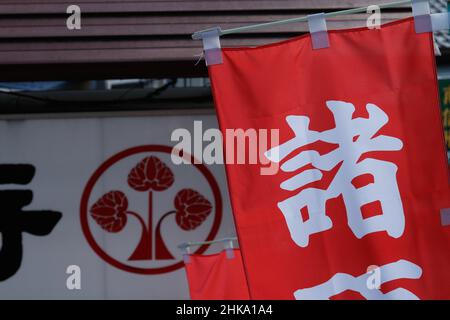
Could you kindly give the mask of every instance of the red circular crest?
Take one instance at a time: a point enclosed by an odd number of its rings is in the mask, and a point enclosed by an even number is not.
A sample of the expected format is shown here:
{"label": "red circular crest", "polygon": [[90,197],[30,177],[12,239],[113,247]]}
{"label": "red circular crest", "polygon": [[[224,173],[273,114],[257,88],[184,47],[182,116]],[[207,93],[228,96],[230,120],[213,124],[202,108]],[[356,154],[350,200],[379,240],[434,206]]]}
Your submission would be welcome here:
{"label": "red circular crest", "polygon": [[[181,188],[176,194],[173,201],[173,209],[161,215],[157,224],[153,227],[153,205],[155,196],[159,195],[174,185],[176,178],[170,167],[160,159],[157,154],[172,154],[172,147],[159,145],[149,145],[130,148],[116,154],[105,161],[91,176],[82,194],[80,210],[81,227],[88,242],[95,252],[106,262],[120,269],[130,272],[141,274],[159,274],[173,271],[182,267],[184,262],[176,259],[165,244],[161,226],[163,221],[170,216],[182,232],[188,232],[199,227],[208,219],[212,220],[211,226],[204,241],[213,240],[218,232],[222,217],[222,200],[219,187],[212,173],[202,164],[197,164],[193,157],[184,153],[183,158],[189,161],[205,180],[212,193],[212,199],[208,199],[198,191],[191,188]],[[141,239],[127,260],[135,262],[155,260],[171,261],[169,265],[150,267],[137,266],[123,261],[109,254],[99,244],[92,232],[90,224],[96,224],[98,229],[107,233],[118,233],[122,232],[131,218],[137,220],[142,228]],[[148,218],[146,222],[142,214],[132,211],[131,202],[126,193],[121,190],[108,190],[93,202],[91,196],[96,185],[100,179],[111,167],[124,160],[140,154],[144,154],[134,166],[129,169],[125,183],[130,192],[144,194],[148,202]],[[207,250],[208,245],[202,245],[194,252],[199,255]]]}

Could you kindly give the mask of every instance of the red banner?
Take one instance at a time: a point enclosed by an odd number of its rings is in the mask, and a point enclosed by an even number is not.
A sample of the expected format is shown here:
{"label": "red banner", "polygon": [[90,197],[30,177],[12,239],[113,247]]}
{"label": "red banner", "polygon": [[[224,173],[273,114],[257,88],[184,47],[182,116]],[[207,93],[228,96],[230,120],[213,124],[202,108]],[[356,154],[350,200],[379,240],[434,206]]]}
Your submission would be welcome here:
{"label": "red banner", "polygon": [[[439,107],[436,70],[432,34],[415,32],[413,18],[384,25],[381,29],[360,29],[329,31],[330,48],[312,50],[310,35],[256,48],[231,48],[222,50],[223,63],[208,67],[221,129],[224,135],[228,129],[279,129],[279,141],[264,156],[281,166],[275,175],[261,175],[261,165],[228,163],[226,168],[237,230],[252,299],[327,299],[350,298],[383,299],[450,299],[450,227],[444,223],[450,204],[449,174]],[[225,147],[230,150],[230,140],[225,140]]]}
{"label": "red banner", "polygon": [[247,284],[242,262],[240,250],[235,249],[230,252],[228,257],[226,250],[218,254],[208,255],[198,255],[194,254],[189,256],[189,260],[185,265],[189,285],[190,295],[192,300],[248,300],[249,296]]}

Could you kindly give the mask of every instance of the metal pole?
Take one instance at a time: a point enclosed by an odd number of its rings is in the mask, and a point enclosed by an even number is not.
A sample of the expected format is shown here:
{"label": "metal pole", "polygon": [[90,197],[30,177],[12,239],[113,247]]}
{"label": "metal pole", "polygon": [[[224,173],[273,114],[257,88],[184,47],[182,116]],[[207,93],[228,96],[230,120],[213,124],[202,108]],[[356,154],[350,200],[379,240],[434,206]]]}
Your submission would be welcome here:
{"label": "metal pole", "polygon": [[[264,28],[279,25],[297,22],[305,22],[309,19],[306,17],[298,17],[289,19],[281,20],[258,24],[222,30],[219,27],[219,36],[230,34],[238,33],[246,31]],[[367,7],[359,7],[361,8],[356,8],[338,11],[333,12],[325,13],[325,17],[332,17],[341,15],[358,13],[367,11]],[[399,1],[388,3],[378,5],[381,9],[386,8],[394,7],[406,4],[410,4],[412,0],[402,0],[404,1]],[[211,29],[204,30],[198,31],[192,34],[192,39],[197,40],[201,40],[203,36],[202,35],[205,31],[210,31]],[[216,27],[212,29],[217,29]]]}
{"label": "metal pole", "polygon": [[178,246],[178,248],[182,249],[182,250],[192,246],[199,246],[207,244],[221,243],[224,242],[237,241],[237,238],[235,237],[228,237],[230,238],[226,238],[208,241],[200,242],[189,242],[183,243]]}

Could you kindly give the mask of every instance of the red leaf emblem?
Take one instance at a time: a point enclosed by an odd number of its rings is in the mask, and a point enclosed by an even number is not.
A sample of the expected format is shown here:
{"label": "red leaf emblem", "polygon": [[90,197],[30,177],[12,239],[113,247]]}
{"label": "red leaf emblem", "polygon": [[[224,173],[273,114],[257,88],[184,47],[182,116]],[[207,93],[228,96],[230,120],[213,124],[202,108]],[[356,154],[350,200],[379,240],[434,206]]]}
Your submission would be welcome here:
{"label": "red leaf emblem", "polygon": [[128,184],[134,189],[138,191],[162,191],[167,189],[173,184],[174,180],[174,176],[172,172],[169,167],[156,157],[152,156],[145,158],[136,165],[130,172],[128,176]]}
{"label": "red leaf emblem", "polygon": [[105,230],[112,233],[116,233],[122,230],[126,224],[127,220],[126,211],[128,207],[128,201],[124,193],[120,191],[110,191],[104,195],[91,207],[90,212],[93,219]]}
{"label": "red leaf emblem", "polygon": [[183,189],[177,193],[174,202],[176,210],[176,222],[182,230],[192,230],[196,228],[201,225],[211,212],[212,206],[210,202],[202,195],[196,191],[191,189]]}

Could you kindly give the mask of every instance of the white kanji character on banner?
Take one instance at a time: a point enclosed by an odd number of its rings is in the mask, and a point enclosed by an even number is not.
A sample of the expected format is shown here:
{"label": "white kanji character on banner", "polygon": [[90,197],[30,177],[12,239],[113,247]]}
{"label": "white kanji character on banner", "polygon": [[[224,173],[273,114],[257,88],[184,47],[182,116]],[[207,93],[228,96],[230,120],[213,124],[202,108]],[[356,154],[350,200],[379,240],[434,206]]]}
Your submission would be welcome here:
{"label": "white kanji character on banner", "polygon": [[[405,224],[402,204],[396,178],[397,166],[391,162],[370,158],[358,162],[363,154],[373,151],[396,151],[402,149],[404,143],[398,138],[382,135],[374,136],[390,120],[385,112],[373,104],[367,104],[368,118],[352,118],[355,108],[353,104],[340,101],[327,101],[327,106],[333,114],[335,121],[335,128],[320,132],[309,129],[310,118],[303,116],[287,116],[286,121],[295,134],[294,138],[266,152],[267,158],[274,162],[280,162],[295,150],[318,141],[337,144],[338,148],[324,155],[312,150],[303,151],[285,162],[280,168],[286,172],[296,171],[311,163],[314,168],[305,170],[280,184],[281,189],[292,191],[299,189],[312,182],[321,180],[323,176],[322,171],[328,171],[343,162],[328,189],[308,188],[277,204],[286,219],[292,240],[298,245],[305,248],[308,244],[310,235],[330,229],[333,223],[326,213],[326,200],[342,195],[346,209],[349,226],[358,239],[368,234],[379,231],[386,231],[391,237],[398,238],[403,234]],[[361,207],[377,201],[381,203],[382,213],[365,219]],[[353,179],[370,173],[374,182],[360,188],[355,187],[352,183]],[[300,212],[305,206],[308,212],[309,219],[304,221]]]}
{"label": "white kanji character on banner", "polygon": [[[419,299],[415,294],[403,288],[398,288],[384,294],[381,290],[374,288],[370,288],[367,284],[367,279],[370,275],[369,273],[363,274],[357,277],[344,273],[337,273],[330,279],[324,283],[310,288],[300,289],[295,291],[294,295],[297,300],[326,300],[336,295],[349,290],[360,293],[365,298],[369,300],[415,300]],[[380,266],[381,284],[398,279],[419,279],[422,274],[422,269],[417,265],[411,262],[404,260],[399,261]]]}

